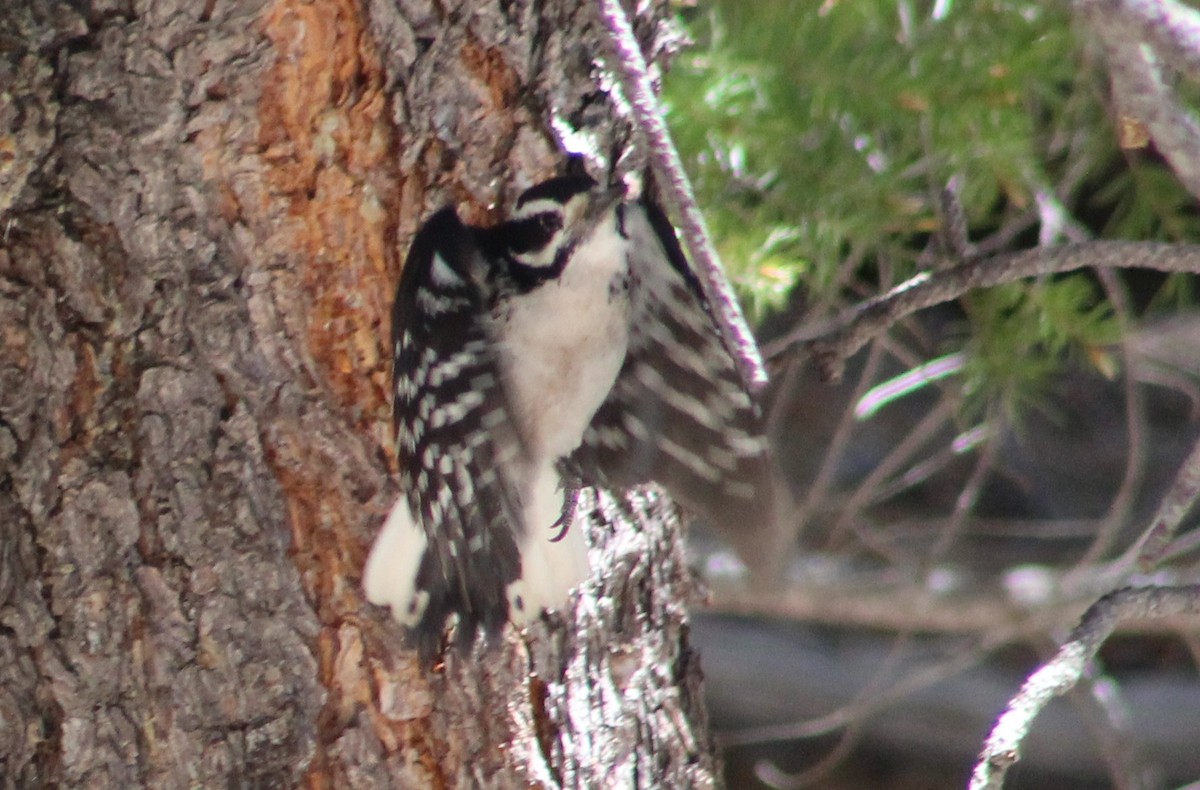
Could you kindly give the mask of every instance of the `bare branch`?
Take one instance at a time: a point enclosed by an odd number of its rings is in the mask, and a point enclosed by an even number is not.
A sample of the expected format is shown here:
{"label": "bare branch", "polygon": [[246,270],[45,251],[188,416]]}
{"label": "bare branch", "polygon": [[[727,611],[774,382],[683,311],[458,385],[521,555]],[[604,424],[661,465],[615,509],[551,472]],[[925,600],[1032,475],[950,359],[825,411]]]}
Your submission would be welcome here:
{"label": "bare branch", "polygon": [[991,287],[1028,277],[1068,272],[1087,267],[1114,268],[1147,268],[1167,272],[1200,272],[1200,245],[1121,241],[1094,241],[997,255],[987,259],[966,262],[944,270],[922,273],[888,292],[851,308],[828,324],[819,328],[804,327],[768,347],[768,359],[774,359],[804,343],[818,368],[827,379],[836,380],[841,376],[845,360],[872,337],[886,330],[902,318],[922,309],[957,298],[974,289]]}
{"label": "bare branch", "polygon": [[735,358],[744,381],[755,391],[765,385],[767,377],[756,343],[722,267],[677,150],[670,136],[644,59],[620,0],[599,0],[602,19],[610,34],[614,52],[613,65],[632,108],[638,126],[645,136],[651,153],[650,163],[663,188],[664,196],[680,225],[682,235],[722,335]]}
{"label": "bare branch", "polygon": [[1147,456],[1145,399],[1139,381],[1143,376],[1143,356],[1134,348],[1129,329],[1134,323],[1134,309],[1125,286],[1112,270],[1099,270],[1099,278],[1121,328],[1119,348],[1122,359],[1122,375],[1125,403],[1128,449],[1124,473],[1120,484],[1103,519],[1098,523],[1092,543],[1077,564],[1087,566],[1106,556],[1116,542],[1121,527],[1126,524],[1145,475]]}
{"label": "bare branch", "polygon": [[[1111,581],[1121,584],[1122,575],[1104,573],[1105,567],[1097,567],[1095,584],[1066,586],[1070,577],[1051,568],[1028,568],[1017,574],[1002,577],[999,588],[982,589],[962,586],[951,595],[923,583],[916,583],[882,571],[853,571],[836,564],[836,559],[827,553],[808,556],[816,570],[804,575],[805,566],[797,567],[798,578],[779,590],[753,589],[738,581],[711,574],[706,580],[713,596],[708,613],[889,632],[917,632],[950,636],[982,635],[1004,624],[1022,624],[1022,633],[1063,633],[1106,589],[1112,590]],[[1181,620],[1163,620],[1125,623],[1120,626],[1121,633],[1152,635],[1175,634],[1189,625]],[[1174,572],[1167,577],[1175,585],[1200,584],[1200,574]],[[1041,574],[1033,581],[1046,593],[1035,597],[1028,580],[1030,572]],[[1021,526],[1022,533],[1052,526],[1047,521]]]}
{"label": "bare branch", "polygon": [[[806,494],[799,502],[793,518],[797,535],[801,534],[805,526],[810,523],[820,504],[828,498],[832,485],[850,447],[850,436],[855,424],[854,410],[846,407],[842,413],[834,432],[827,443],[818,472],[806,488]],[[868,353],[868,358],[850,402],[856,402],[865,394],[883,359],[883,344],[876,344]]]}
{"label": "bare branch", "polygon": [[969,241],[967,220],[960,196],[961,190],[961,179],[955,175],[938,194],[938,205],[940,217],[940,233],[942,244],[947,254],[960,263],[975,256],[975,251]]}
{"label": "bare branch", "polygon": [[819,787],[828,782],[831,773],[842,765],[860,743],[861,739],[862,719],[848,723],[835,746],[814,765],[808,767],[797,773],[786,773],[772,760],[764,759],[757,762],[754,767],[755,776],[767,786],[776,790],[801,790],[805,788]]}
{"label": "bare branch", "polygon": [[1084,675],[1099,648],[1121,621],[1200,614],[1200,584],[1181,587],[1126,588],[1106,595],[1091,606],[1055,656],[1030,676],[999,718],[986,742],[969,784],[969,790],[998,790],[1002,785],[1006,771],[1020,758],[1020,747],[1035,718],[1052,699],[1072,689]]}
{"label": "bare branch", "polygon": [[[962,486],[947,525],[939,531],[937,539],[930,548],[925,559],[926,566],[931,567],[941,561],[953,543],[961,534],[969,517],[974,511],[984,486],[995,467],[1000,448],[1000,432],[990,426],[1000,421],[1000,414],[992,413],[986,417],[984,424],[987,428],[984,432],[985,437],[970,474]],[[999,411],[993,408],[991,412]]]}
{"label": "bare branch", "polygon": [[750,727],[718,734],[716,741],[725,748],[771,741],[803,739],[827,734],[848,726],[941,682],[978,664],[988,655],[1003,646],[1036,636],[1052,625],[1050,619],[1038,614],[1028,621],[1004,625],[991,629],[966,646],[933,663],[924,663],[898,678],[888,687],[867,695],[860,694],[854,700],[826,714],[803,721]]}
{"label": "bare branch", "polygon": [[1200,441],[1198,441],[1181,466],[1173,483],[1161,503],[1151,526],[1137,545],[1137,568],[1144,572],[1149,572],[1157,566],[1173,540],[1184,518],[1200,497]]}
{"label": "bare branch", "polygon": [[1085,13],[1104,18],[1110,25],[1120,25],[1125,38],[1144,41],[1154,47],[1156,53],[1173,68],[1185,72],[1194,79],[1200,80],[1200,12],[1174,0],[1083,0],[1080,4]]}
{"label": "bare branch", "polygon": [[1157,786],[1139,748],[1127,704],[1122,698],[1120,686],[1115,679],[1104,674],[1097,662],[1092,662],[1077,686],[1066,696],[1073,704],[1099,747],[1103,761],[1107,765],[1115,790],[1154,790]]}
{"label": "bare branch", "polygon": [[891,448],[853,492],[841,508],[841,512],[833,527],[831,540],[835,539],[852,525],[869,504],[878,501],[881,489],[911,461],[921,449],[925,447],[950,420],[953,413],[953,400],[943,397]]}
{"label": "bare branch", "polygon": [[[1168,0],[1129,0],[1121,3],[1081,2],[1080,7],[1103,42],[1108,63],[1114,97],[1120,110],[1142,122],[1182,183],[1195,196],[1200,197],[1200,121],[1180,103],[1174,90],[1164,81],[1157,52],[1143,46],[1143,39],[1135,32],[1131,35],[1129,18],[1135,19],[1143,35],[1153,36],[1156,44],[1175,58],[1180,58],[1193,27],[1195,12],[1184,13],[1181,6]],[[1195,60],[1199,51],[1194,49],[1187,61]]]}

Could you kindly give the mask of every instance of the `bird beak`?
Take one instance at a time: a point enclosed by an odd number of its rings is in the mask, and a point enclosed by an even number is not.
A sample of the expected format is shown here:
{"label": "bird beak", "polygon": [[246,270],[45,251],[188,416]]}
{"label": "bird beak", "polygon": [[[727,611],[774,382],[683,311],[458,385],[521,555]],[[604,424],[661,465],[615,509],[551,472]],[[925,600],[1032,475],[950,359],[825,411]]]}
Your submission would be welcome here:
{"label": "bird beak", "polygon": [[608,213],[624,196],[624,189],[619,187],[598,188],[591,190],[586,201],[568,216],[562,245],[558,255],[569,255],[581,243],[588,239]]}
{"label": "bird beak", "polygon": [[593,200],[593,205],[600,216],[626,197],[625,196],[625,189],[623,185],[618,184],[605,188],[596,190],[596,196]]}
{"label": "bird beak", "polygon": [[580,241],[588,237],[598,224],[624,196],[625,190],[621,185],[599,188],[592,191],[588,202],[576,226],[578,230],[575,240]]}

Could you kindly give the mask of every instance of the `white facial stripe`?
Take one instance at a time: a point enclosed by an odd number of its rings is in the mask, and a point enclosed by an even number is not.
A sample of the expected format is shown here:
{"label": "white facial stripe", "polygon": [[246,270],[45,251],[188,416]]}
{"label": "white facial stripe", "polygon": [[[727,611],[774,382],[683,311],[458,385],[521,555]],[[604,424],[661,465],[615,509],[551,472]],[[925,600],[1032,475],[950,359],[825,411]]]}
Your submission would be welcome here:
{"label": "white facial stripe", "polygon": [[557,212],[563,211],[563,204],[546,198],[530,201],[514,211],[512,215],[512,220],[518,220],[525,219],[540,213]]}
{"label": "white facial stripe", "polygon": [[547,244],[542,247],[512,256],[520,263],[535,268],[547,268],[553,266],[556,260],[557,254],[564,242],[564,234],[561,230],[554,233]]}
{"label": "white facial stripe", "polygon": [[537,199],[524,205],[513,214],[515,220],[526,219],[540,213],[552,212],[562,215],[562,226],[542,248],[514,256],[521,264],[539,268],[553,266],[558,252],[564,247],[588,243],[588,239],[594,237],[597,227],[602,222],[599,216],[587,217],[589,206],[593,205],[590,193],[580,193],[570,197],[565,205],[550,199]]}

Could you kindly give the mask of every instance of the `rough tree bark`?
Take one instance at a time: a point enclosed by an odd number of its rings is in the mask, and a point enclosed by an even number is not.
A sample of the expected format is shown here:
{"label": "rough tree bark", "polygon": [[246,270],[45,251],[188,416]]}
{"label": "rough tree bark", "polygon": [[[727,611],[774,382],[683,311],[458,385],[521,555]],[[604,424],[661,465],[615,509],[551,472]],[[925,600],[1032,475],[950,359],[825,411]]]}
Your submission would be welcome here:
{"label": "rough tree bark", "polygon": [[[602,155],[628,151],[631,132],[596,79],[601,30],[585,4],[508,0],[457,2],[410,0],[24,0],[0,3],[0,785],[8,787],[705,786],[716,780],[683,606],[690,589],[672,514],[650,494],[589,498],[598,573],[570,618],[423,677],[392,624],[362,601],[359,585],[364,553],[396,491],[388,411],[387,307],[407,241],[429,209],[453,200],[475,221],[560,164],[552,129],[584,128]],[[637,20],[651,58],[668,46],[660,1]]]}

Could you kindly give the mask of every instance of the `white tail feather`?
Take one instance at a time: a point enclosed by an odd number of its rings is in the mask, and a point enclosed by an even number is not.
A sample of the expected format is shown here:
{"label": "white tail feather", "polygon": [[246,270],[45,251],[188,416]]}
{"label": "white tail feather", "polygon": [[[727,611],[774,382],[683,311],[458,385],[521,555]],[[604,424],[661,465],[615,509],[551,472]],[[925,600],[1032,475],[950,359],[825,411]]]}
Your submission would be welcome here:
{"label": "white tail feather", "polygon": [[520,546],[521,564],[521,578],[509,586],[510,620],[519,624],[538,616],[545,609],[563,609],[568,602],[571,590],[588,577],[589,568],[583,524],[571,523],[560,540],[552,541],[563,529],[559,522],[563,509],[563,495],[557,473],[548,466],[530,487],[530,500],[524,514],[527,532]]}
{"label": "white tail feather", "polygon": [[415,590],[416,573],[427,545],[425,533],[413,518],[407,498],[403,495],[398,498],[374,543],[364,569],[363,587],[368,600],[377,605],[391,607],[393,618],[410,627],[416,624],[424,610],[429,594]]}
{"label": "white tail feather", "polygon": [[[561,609],[567,604],[571,590],[587,578],[589,570],[584,529],[580,523],[570,524],[561,540],[551,541],[562,529],[556,523],[562,514],[563,495],[555,471],[548,467],[530,488],[529,504],[524,515],[529,528],[520,546],[522,577],[508,587],[511,621],[520,624],[538,616],[545,609]],[[363,586],[367,599],[373,604],[390,607],[395,620],[410,627],[418,623],[428,602],[428,592],[416,590],[416,575],[427,545],[426,534],[414,520],[406,497],[401,495],[393,506],[372,548],[364,568]]]}

